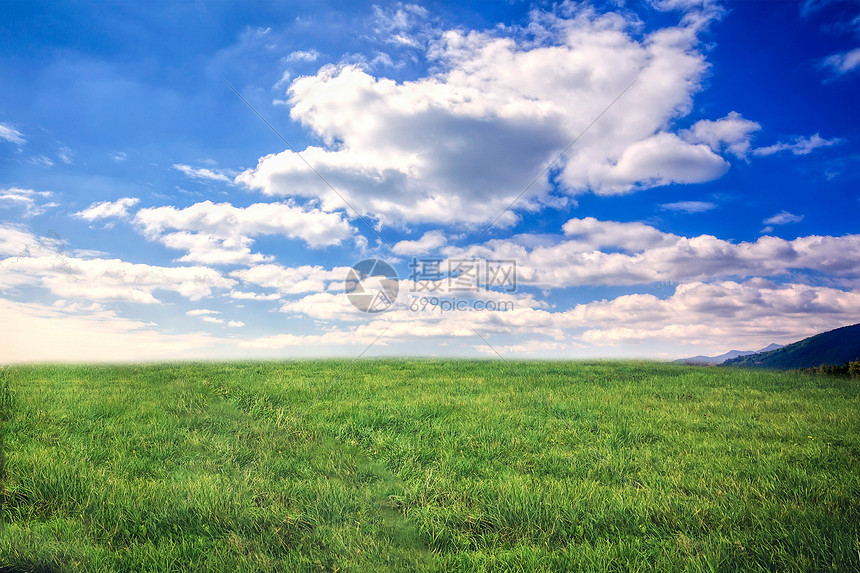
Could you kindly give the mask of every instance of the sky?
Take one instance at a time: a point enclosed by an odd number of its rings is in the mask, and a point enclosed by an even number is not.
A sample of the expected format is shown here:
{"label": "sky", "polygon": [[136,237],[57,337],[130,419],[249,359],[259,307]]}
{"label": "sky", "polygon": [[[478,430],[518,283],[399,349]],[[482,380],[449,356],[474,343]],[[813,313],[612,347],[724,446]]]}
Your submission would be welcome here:
{"label": "sky", "polygon": [[860,2],[653,0],[640,2],[348,2],[2,2],[0,11],[0,362],[101,361],[387,356],[668,359],[787,343],[860,320],[860,108]]}

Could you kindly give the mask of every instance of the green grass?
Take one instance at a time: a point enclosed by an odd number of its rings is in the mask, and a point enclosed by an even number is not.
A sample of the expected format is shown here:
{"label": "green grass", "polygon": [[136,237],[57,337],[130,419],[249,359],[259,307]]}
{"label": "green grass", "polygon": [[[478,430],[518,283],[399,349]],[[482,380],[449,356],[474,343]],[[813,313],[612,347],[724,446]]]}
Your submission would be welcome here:
{"label": "green grass", "polygon": [[853,380],[734,369],[696,368],[650,363],[377,360],[356,362],[320,361],[102,366],[31,366],[0,369],[0,414],[2,429],[0,572],[47,571],[536,571],[559,570],[618,571],[860,571],[860,382]]}

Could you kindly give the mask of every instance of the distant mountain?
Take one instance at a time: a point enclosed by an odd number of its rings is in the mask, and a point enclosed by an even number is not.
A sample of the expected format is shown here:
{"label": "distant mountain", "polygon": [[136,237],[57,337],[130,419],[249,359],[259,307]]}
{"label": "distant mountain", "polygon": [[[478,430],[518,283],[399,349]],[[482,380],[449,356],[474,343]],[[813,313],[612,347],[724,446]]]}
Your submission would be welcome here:
{"label": "distant mountain", "polygon": [[766,347],[757,351],[756,353],[768,352],[774,350],[779,349],[784,347],[784,345],[783,345],[772,343]]}
{"label": "distant mountain", "polygon": [[701,355],[693,357],[678,359],[673,362],[680,363],[694,365],[715,365],[722,364],[727,360],[754,354],[780,348],[782,346],[775,344],[772,344],[762,349],[755,351],[743,351],[733,350],[717,356],[707,356]]}
{"label": "distant mountain", "polygon": [[777,369],[787,369],[810,368],[826,364],[840,365],[860,358],[860,324],[855,324],[819,334],[788,345],[778,349],[734,358],[723,363],[724,366],[734,366]]}

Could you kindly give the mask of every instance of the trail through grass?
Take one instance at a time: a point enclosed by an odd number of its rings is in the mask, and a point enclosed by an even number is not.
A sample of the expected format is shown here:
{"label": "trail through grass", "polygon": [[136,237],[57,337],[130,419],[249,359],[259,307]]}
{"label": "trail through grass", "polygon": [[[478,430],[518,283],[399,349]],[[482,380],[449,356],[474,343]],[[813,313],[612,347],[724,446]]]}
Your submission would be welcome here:
{"label": "trail through grass", "polygon": [[0,370],[3,529],[0,533],[0,571],[332,571],[749,570],[860,571],[860,389],[856,381],[733,369],[695,368],[649,363],[607,363],[376,360],[357,362],[342,375],[346,361],[318,361],[128,366],[37,366]]}

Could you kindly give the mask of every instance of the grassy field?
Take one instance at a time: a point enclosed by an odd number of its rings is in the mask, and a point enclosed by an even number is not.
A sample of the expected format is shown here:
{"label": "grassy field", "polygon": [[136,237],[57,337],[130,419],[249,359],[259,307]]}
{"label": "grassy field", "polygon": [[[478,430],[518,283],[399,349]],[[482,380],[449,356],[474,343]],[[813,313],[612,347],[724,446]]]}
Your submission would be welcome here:
{"label": "grassy field", "polygon": [[856,380],[649,363],[375,360],[141,365],[11,367],[0,370],[0,411],[3,427],[1,572],[48,571],[535,571],[558,570],[617,571],[860,571],[860,383]]}

